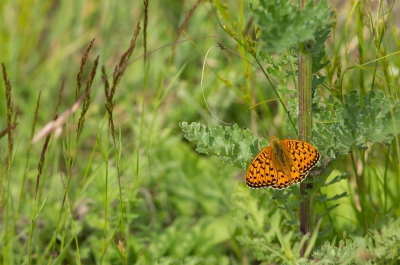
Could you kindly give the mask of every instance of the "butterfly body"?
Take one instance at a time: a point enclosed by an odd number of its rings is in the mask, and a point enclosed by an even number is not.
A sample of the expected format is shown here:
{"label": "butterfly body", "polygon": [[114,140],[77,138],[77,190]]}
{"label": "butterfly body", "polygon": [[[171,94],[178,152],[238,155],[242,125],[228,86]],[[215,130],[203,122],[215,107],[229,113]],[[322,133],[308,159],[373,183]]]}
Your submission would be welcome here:
{"label": "butterfly body", "polygon": [[281,142],[277,137],[273,136],[272,136],[270,140],[270,143],[272,155],[275,155],[276,167],[280,169],[285,173],[288,173],[286,169],[290,167],[288,166],[292,164],[291,163],[290,159],[287,159],[288,156],[287,155],[285,152],[284,148],[281,143]]}
{"label": "butterfly body", "polygon": [[306,178],[310,169],[314,167],[319,160],[320,155],[316,148],[309,143],[297,140],[289,139],[280,140],[274,136],[270,136],[270,146],[268,146],[259,152],[250,164],[246,173],[246,184],[251,188],[262,188],[269,187],[279,189],[283,189],[300,182]]}

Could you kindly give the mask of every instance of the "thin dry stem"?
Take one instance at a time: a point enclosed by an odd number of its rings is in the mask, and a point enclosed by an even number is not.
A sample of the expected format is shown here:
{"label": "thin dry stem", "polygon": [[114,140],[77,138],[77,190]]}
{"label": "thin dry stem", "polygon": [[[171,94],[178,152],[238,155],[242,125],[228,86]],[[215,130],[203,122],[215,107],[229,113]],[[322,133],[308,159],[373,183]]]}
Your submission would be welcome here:
{"label": "thin dry stem", "polygon": [[6,128],[1,131],[0,132],[0,140],[5,135],[11,131],[15,129],[18,124],[19,123],[15,123],[11,125],[6,127]]}

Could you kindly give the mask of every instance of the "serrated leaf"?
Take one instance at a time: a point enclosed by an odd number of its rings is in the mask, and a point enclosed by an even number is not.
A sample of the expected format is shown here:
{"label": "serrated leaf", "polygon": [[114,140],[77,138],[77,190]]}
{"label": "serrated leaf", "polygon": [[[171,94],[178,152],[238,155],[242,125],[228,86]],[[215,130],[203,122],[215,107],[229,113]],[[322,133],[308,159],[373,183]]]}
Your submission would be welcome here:
{"label": "serrated leaf", "polygon": [[327,187],[333,184],[342,180],[342,179],[346,179],[350,176],[349,175],[347,172],[339,175],[338,175],[335,177],[329,182],[325,183],[324,187],[325,186]]}
{"label": "serrated leaf", "polygon": [[[267,71],[269,75],[279,78],[286,82],[288,78],[292,75],[292,73],[288,71],[284,71],[284,70],[289,64],[292,59],[295,64],[297,61],[297,56],[287,55],[282,54],[280,55],[280,59],[281,60],[277,61],[271,56],[267,53],[260,51],[259,54],[261,59],[265,62],[271,65],[266,68]],[[289,56],[290,56],[294,57],[290,60]]]}
{"label": "serrated leaf", "polygon": [[257,6],[250,2],[250,7],[258,22],[258,25],[261,30],[260,40],[262,43],[262,51],[269,53],[273,52],[280,53],[288,47],[314,39],[316,32],[321,28],[325,28],[325,26],[330,25],[331,13],[326,1],[320,1],[316,6],[311,0],[304,8],[301,12],[299,6],[294,4],[290,1],[274,0],[267,1],[261,0]]}
{"label": "serrated leaf", "polygon": [[322,259],[328,264],[350,264],[351,261],[354,261],[357,251],[356,251],[358,247],[356,243],[349,239],[346,239],[346,241],[340,240],[339,243],[339,247],[334,246],[327,242],[326,241],[320,250],[314,252],[312,255],[315,260],[313,261],[318,261]]}
{"label": "serrated leaf", "polygon": [[326,194],[323,194],[319,196],[314,197],[316,198],[316,199],[320,204],[326,202],[330,201],[334,201],[339,200],[339,199],[344,197],[348,197],[350,195],[346,192],[343,192],[343,193],[335,195],[335,196],[329,198],[328,199]]}
{"label": "serrated leaf", "polygon": [[358,92],[353,90],[348,94],[344,96],[344,105],[337,101],[333,102],[329,108],[319,108],[316,112],[315,120],[317,120],[316,126],[313,130],[311,139],[317,148],[324,151],[330,157],[335,158],[348,153],[351,149],[356,148],[367,149],[366,142],[390,144],[395,134],[398,134],[400,130],[400,111],[397,110],[399,106],[399,102],[390,97],[386,98],[383,92],[379,90],[371,91],[360,100],[360,96]]}
{"label": "serrated leaf", "polygon": [[315,73],[324,68],[330,63],[329,61],[322,63],[321,62],[325,55],[325,47],[324,43],[328,38],[331,31],[331,24],[329,24],[329,25],[322,29],[315,32],[315,37],[313,41],[310,46],[312,47],[306,50],[312,55],[312,73]]}
{"label": "serrated leaf", "polygon": [[199,123],[193,123],[189,124],[185,122],[179,124],[185,134],[185,138],[198,144],[196,150],[200,153],[210,156],[218,156],[223,161],[235,166],[245,169],[253,158],[258,152],[258,136],[246,129],[242,129],[236,123],[231,127],[214,126],[210,125],[206,126]]}

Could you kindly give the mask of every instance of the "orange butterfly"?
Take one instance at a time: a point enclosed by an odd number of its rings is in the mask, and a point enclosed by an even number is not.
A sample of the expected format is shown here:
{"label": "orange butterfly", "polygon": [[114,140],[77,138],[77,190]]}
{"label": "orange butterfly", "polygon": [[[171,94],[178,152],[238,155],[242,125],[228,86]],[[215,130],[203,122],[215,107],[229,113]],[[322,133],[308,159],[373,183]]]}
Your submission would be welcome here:
{"label": "orange butterfly", "polygon": [[246,183],[249,188],[260,188],[269,187],[277,189],[285,189],[293,184],[298,183],[304,180],[310,171],[320,159],[320,155],[316,148],[309,143],[297,140],[289,139],[280,140],[274,136],[270,136],[270,145],[260,151],[250,164],[246,173]]}

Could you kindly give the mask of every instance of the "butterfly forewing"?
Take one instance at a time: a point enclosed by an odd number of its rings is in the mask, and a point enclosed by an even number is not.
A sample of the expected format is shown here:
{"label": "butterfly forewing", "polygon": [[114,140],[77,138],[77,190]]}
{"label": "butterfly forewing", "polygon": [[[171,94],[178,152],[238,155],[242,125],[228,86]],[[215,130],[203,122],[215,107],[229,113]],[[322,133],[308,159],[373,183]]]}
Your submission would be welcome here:
{"label": "butterfly forewing", "polygon": [[272,162],[271,155],[271,147],[266,147],[255,157],[249,166],[246,173],[246,183],[248,187],[255,188],[272,187],[276,185],[277,181],[277,173],[275,167]]}
{"label": "butterfly forewing", "polygon": [[297,140],[289,139],[285,139],[281,141],[282,145],[288,152],[291,159],[297,171],[301,174],[303,174],[307,172],[316,165],[319,160],[320,156],[318,152],[315,147],[308,143]]}

